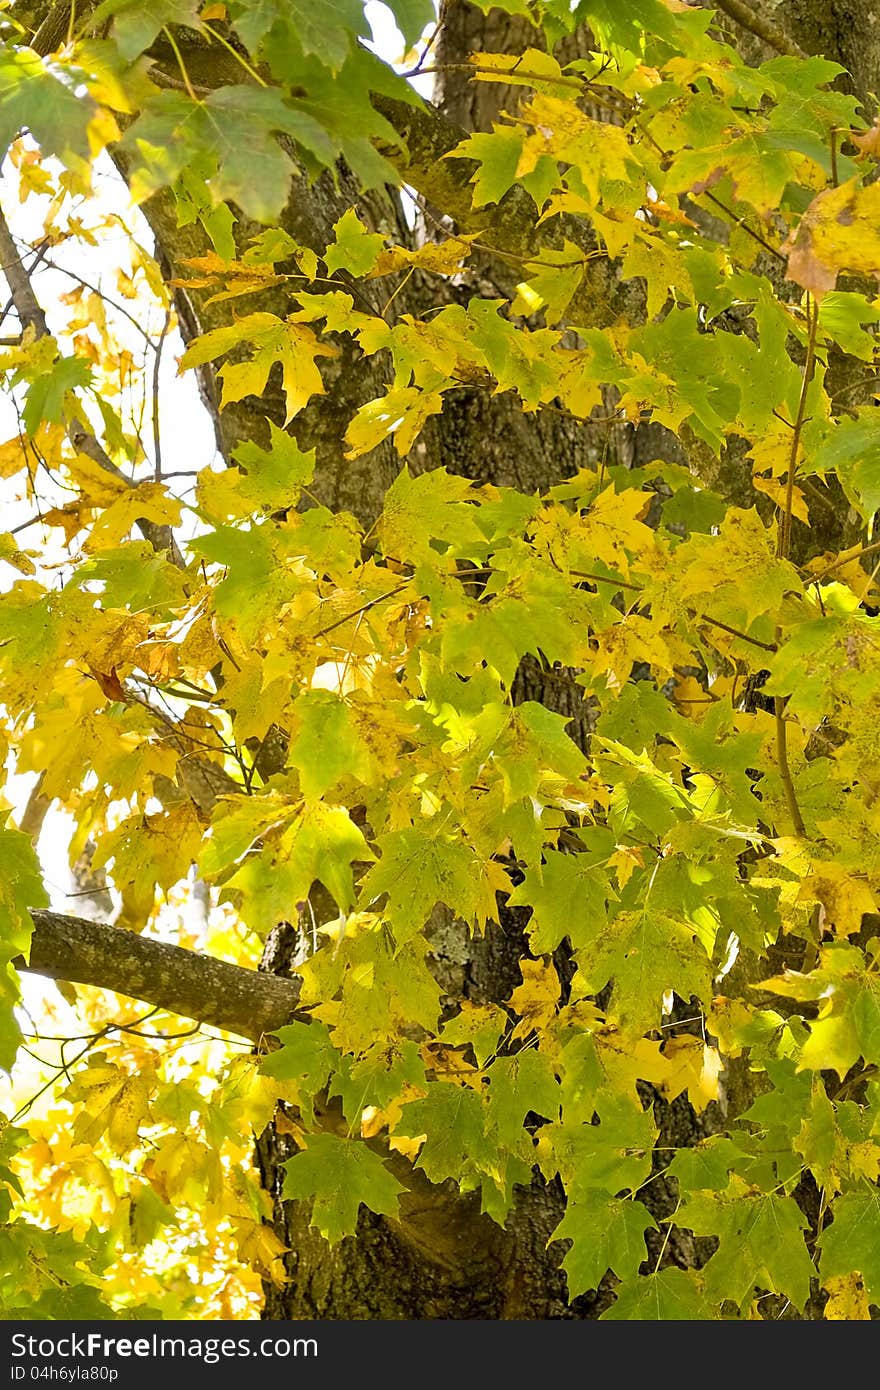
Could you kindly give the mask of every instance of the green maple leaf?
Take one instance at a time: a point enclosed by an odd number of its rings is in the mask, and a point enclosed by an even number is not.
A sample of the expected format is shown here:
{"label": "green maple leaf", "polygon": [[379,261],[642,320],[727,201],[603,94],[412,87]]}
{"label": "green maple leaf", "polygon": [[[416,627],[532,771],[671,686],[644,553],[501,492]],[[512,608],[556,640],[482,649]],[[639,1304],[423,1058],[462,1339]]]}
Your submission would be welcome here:
{"label": "green maple leaf", "polygon": [[332,275],[337,269],[344,268],[357,277],[362,277],[374,268],[378,257],[385,244],[385,238],[379,233],[369,233],[353,209],[349,209],[334,225],[335,241],[327,249],[323,257],[328,273]]}
{"label": "green maple leaf", "polygon": [[487,1128],[496,1130],[501,1145],[516,1150],[523,1136],[523,1124],[527,1114],[531,1112],[550,1120],[558,1117],[561,1099],[561,1091],[551,1063],[543,1054],[532,1048],[527,1048],[511,1056],[499,1057],[491,1065],[486,1073],[489,1081]]}
{"label": "green maple leaf", "polygon": [[130,62],[151,45],[160,31],[170,24],[186,26],[193,29],[200,28],[198,14],[199,0],[103,0],[92,17],[92,22],[97,25],[114,15],[113,36],[122,57]]}
{"label": "green maple leaf", "polygon": [[267,61],[280,82],[291,92],[290,106],[294,113],[309,119],[334,153],[329,160],[317,146],[302,151],[309,170],[319,172],[322,167],[332,167],[336,158],[342,157],[365,189],[385,183],[396,184],[398,177],[392,165],[376,151],[376,144],[399,149],[402,138],[386,118],[377,111],[369,98],[372,91],[418,106],[422,103],[412,87],[377,57],[360,45],[353,47],[337,72],[305,52],[293,27],[275,27],[271,44],[265,46]]}
{"label": "green maple leaf", "polygon": [[[604,933],[607,919],[606,899],[613,894],[606,876],[597,866],[597,856],[589,854],[567,854],[547,849],[540,869],[528,869],[522,883],[515,888],[508,900],[510,906],[531,906],[532,914],[528,927],[532,952],[537,955],[555,950],[567,936],[575,949],[589,945]],[[608,856],[600,855],[598,863]]]}
{"label": "green maple leaf", "polygon": [[152,98],[126,133],[123,141],[133,161],[131,183],[138,197],[145,197],[182,177],[195,191],[206,190],[208,202],[231,198],[251,217],[266,222],[277,222],[286,201],[295,166],[275,138],[276,132],[290,136],[313,165],[324,167],[333,163],[336,145],[316,118],[288,103],[280,90],[244,85],[220,87],[196,106],[180,93],[164,91]]}
{"label": "green maple leaf", "polygon": [[872,361],[876,350],[876,337],[863,326],[880,322],[880,308],[861,294],[844,291],[831,291],[823,296],[818,305],[820,331],[825,332],[849,354],[865,361]]}
{"label": "green maple leaf", "polygon": [[365,19],[362,0],[327,0],[318,8],[309,0],[287,0],[288,23],[295,31],[304,54],[314,54],[318,60],[334,71],[339,71],[352,50],[357,39],[369,37],[369,27]]}
{"label": "green maple leaf", "polygon": [[355,1232],[361,1203],[376,1214],[397,1217],[399,1194],[405,1190],[377,1155],[370,1150],[363,1141],[323,1133],[309,1136],[308,1147],[284,1163],[285,1173],[282,1195],[284,1199],[311,1200],[313,1204],[310,1224],[332,1245]]}
{"label": "green maple leaf", "polygon": [[232,24],[246,46],[251,50],[255,49],[270,32],[278,21],[284,21],[289,11],[288,0],[232,0],[228,7]]}
{"label": "green maple leaf", "polygon": [[466,158],[475,161],[479,166],[471,181],[474,187],[473,204],[475,208],[498,202],[516,181],[516,171],[522,152],[523,136],[521,130],[512,126],[493,125],[493,133],[477,133],[460,142],[449,154],[449,158]]}
{"label": "green maple leaf", "polygon": [[426,1137],[415,1166],[422,1168],[431,1182],[438,1183],[450,1177],[460,1181],[473,1174],[475,1167],[488,1168],[497,1167],[501,1160],[495,1143],[485,1137],[486,1113],[481,1096],[472,1089],[445,1082],[429,1083],[427,1096],[403,1105],[400,1119],[394,1131],[415,1138],[424,1133]]}
{"label": "green maple leaf", "polygon": [[62,158],[71,152],[87,159],[89,154],[87,127],[95,109],[92,100],[77,96],[71,86],[61,80],[41,60],[36,54],[27,50],[16,53],[10,48],[0,55],[0,142],[5,150],[23,128],[27,128],[46,154],[54,154]]}
{"label": "green maple leaf", "polygon": [[678,1224],[699,1234],[719,1236],[719,1248],[707,1263],[704,1273],[707,1292],[720,1300],[727,1298],[742,1306],[756,1286],[786,1295],[797,1307],[803,1307],[809,1295],[811,1278],[815,1277],[815,1269],[804,1244],[803,1232],[810,1225],[793,1199],[772,1193],[756,1193],[735,1175],[725,1193],[693,1195],[685,1200],[676,1219]]}
{"label": "green maple leaf", "polygon": [[387,0],[388,7],[391,11],[406,43],[411,45],[421,36],[426,26],[434,21],[435,12],[432,0]]}
{"label": "green maple leaf", "polygon": [[571,1240],[572,1244],[562,1262],[568,1282],[569,1298],[574,1298],[590,1289],[596,1289],[609,1269],[621,1280],[632,1279],[647,1256],[644,1234],[647,1229],[656,1229],[656,1222],[640,1201],[610,1198],[596,1190],[584,1192],[578,1201],[568,1203],[564,1217],[551,1236],[551,1240]]}
{"label": "green maple leaf", "polygon": [[402,945],[423,929],[436,903],[440,902],[468,921],[479,912],[481,898],[480,861],[470,846],[448,834],[424,831],[413,826],[378,837],[381,859],[370,870],[363,881],[361,899],[366,904],[382,894],[387,894],[385,913],[392,926],[398,944]]}
{"label": "green maple leaf", "polygon": [[305,901],[315,880],[322,882],[342,912],[350,911],[354,900],[352,865],[355,860],[369,861],[372,856],[362,834],[343,809],[312,802],[308,807],[297,812],[295,818],[270,846],[246,858],[227,883],[228,888],[240,891],[243,896],[242,914],[260,933],[268,933],[279,920],[296,920],[297,904]]}
{"label": "green maple leaf", "polygon": [[28,433],[34,436],[38,431],[41,421],[59,422],[62,418],[67,394],[77,388],[85,388],[91,385],[91,367],[85,359],[77,356],[62,357],[56,360],[48,371],[41,372],[28,388],[26,401],[22,414],[23,423]]}
{"label": "green maple leaf", "polygon": [[833,1276],[846,1275],[857,1270],[861,1274],[870,1300],[873,1304],[880,1304],[880,1194],[875,1187],[866,1187],[858,1192],[838,1197],[833,1204],[833,1223],[822,1232],[818,1242],[821,1250],[820,1268],[823,1281]]}
{"label": "green maple leaf", "polygon": [[677,1320],[707,1320],[717,1318],[717,1312],[709,1305],[699,1282],[699,1276],[693,1272],[668,1267],[649,1275],[631,1279],[616,1290],[616,1302],[600,1316],[605,1320],[649,1320],[654,1321]]}
{"label": "green maple leaf", "polygon": [[269,525],[254,525],[246,530],[224,526],[191,542],[192,552],[226,567],[226,577],[216,586],[214,600],[217,613],[234,621],[244,642],[250,644],[258,637],[280,608],[294,596],[300,587],[279,556],[277,529]]}
{"label": "green maple leaf", "polygon": [[727,1136],[715,1135],[692,1147],[679,1148],[665,1172],[678,1180],[681,1192],[703,1191],[723,1191],[728,1188],[730,1171],[741,1163],[743,1156],[741,1151]]}
{"label": "green maple leaf", "polygon": [[483,1067],[488,1059],[497,1051],[500,1038],[508,1022],[507,1016],[496,1004],[473,1004],[468,1001],[462,1001],[460,1013],[444,1023],[441,1034],[443,1042],[455,1046],[468,1044],[472,1047],[478,1067]]}
{"label": "green maple leaf", "polygon": [[290,741],[289,762],[299,770],[301,789],[307,798],[319,798],[347,774],[359,777],[364,773],[366,766],[364,745],[353,723],[345,700],[329,691],[313,690],[301,694],[294,705],[295,732]]}
{"label": "green maple leaf", "polygon": [[639,911],[620,913],[609,921],[606,931],[578,950],[578,961],[588,989],[594,993],[613,980],[613,992],[608,1007],[609,1016],[614,1017],[627,1036],[638,1036],[659,1023],[662,996],[669,988],[687,1000],[692,994],[707,1002],[712,996],[711,963],[705,949],[695,938],[694,929],[690,924],[648,906]]}
{"label": "green maple leaf", "polygon": [[29,909],[46,907],[49,900],[42,881],[40,866],[30,837],[17,829],[9,827],[0,829],[0,958],[7,960],[28,952],[33,926]]}
{"label": "green maple leaf", "polygon": [[363,1057],[354,1062],[347,1058],[342,1059],[333,1079],[329,1095],[341,1097],[346,1120],[351,1124],[359,1123],[364,1109],[372,1106],[382,1109],[403,1093],[404,1089],[409,1086],[425,1089],[425,1067],[415,1043],[404,1038],[396,1047],[378,1041]]}
{"label": "green maple leaf", "polygon": [[39,863],[29,836],[13,828],[1,828],[0,833],[0,1067],[7,1072],[11,1070],[21,1036],[14,1014],[14,1008],[19,1001],[18,977],[8,962],[18,956],[28,954],[33,927],[30,909],[48,906],[48,898],[42,879]]}
{"label": "green maple leaf", "polygon": [[548,1179],[559,1173],[570,1200],[580,1201],[586,1192],[596,1188],[613,1196],[625,1189],[635,1189],[650,1172],[652,1150],[656,1132],[650,1111],[645,1113],[633,1102],[610,1091],[596,1098],[596,1106],[601,1118],[601,1124],[563,1122],[546,1125],[538,1131],[537,1157],[540,1168]]}
{"label": "green maple leaf", "polygon": [[312,1020],[308,1024],[296,1022],[275,1031],[282,1046],[262,1059],[260,1064],[262,1072],[277,1079],[294,1081],[303,1087],[305,1095],[313,1095],[322,1089],[340,1061],[340,1054],[331,1041],[328,1029],[318,1020]]}
{"label": "green maple leaf", "polygon": [[333,155],[332,144],[326,133],[311,116],[290,106],[279,91],[242,84],[220,88],[206,99],[197,137],[216,159],[217,171],[209,181],[215,200],[230,199],[256,220],[271,224],[278,220],[285,204],[294,168],[289,157],[274,138],[277,131],[288,135],[322,164],[330,165]]}
{"label": "green maple leaf", "polygon": [[[805,1001],[821,1000],[819,1018],[810,1021],[810,1035],[801,1049],[800,1065],[818,1070],[834,1068],[842,1078],[861,1056],[867,1062],[880,1062],[880,986],[873,960],[869,963],[861,949],[847,942],[834,942],[821,950],[819,968],[807,975],[792,971],[764,982],[763,987],[783,996]],[[874,960],[880,944],[875,937],[869,945],[874,948]]]}
{"label": "green maple leaf", "polygon": [[455,546],[457,554],[466,558],[468,542],[472,542],[476,554],[486,545],[471,502],[475,494],[471,480],[451,474],[441,467],[415,477],[404,467],[385,494],[382,513],[377,525],[377,533],[384,551],[391,556],[399,557],[404,554],[413,562],[437,560],[436,540]]}
{"label": "green maple leaf", "polygon": [[845,417],[836,423],[827,425],[822,440],[813,451],[807,471],[822,474],[833,470],[837,475],[849,500],[868,523],[880,507],[880,423],[875,418],[872,410],[868,408],[858,412],[857,418]]}

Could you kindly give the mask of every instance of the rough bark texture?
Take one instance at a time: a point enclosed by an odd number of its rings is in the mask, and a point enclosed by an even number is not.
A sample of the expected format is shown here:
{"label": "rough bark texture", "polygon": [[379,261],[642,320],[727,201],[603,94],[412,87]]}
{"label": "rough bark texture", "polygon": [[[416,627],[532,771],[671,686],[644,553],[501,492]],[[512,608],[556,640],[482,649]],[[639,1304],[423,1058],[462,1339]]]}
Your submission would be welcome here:
{"label": "rough bark texture", "polygon": [[119,928],[50,911],[33,910],[34,928],[28,962],[20,967],[49,978],[107,988],[195,1020],[257,1041],[287,1023],[297,1007],[299,982],[253,971]]}

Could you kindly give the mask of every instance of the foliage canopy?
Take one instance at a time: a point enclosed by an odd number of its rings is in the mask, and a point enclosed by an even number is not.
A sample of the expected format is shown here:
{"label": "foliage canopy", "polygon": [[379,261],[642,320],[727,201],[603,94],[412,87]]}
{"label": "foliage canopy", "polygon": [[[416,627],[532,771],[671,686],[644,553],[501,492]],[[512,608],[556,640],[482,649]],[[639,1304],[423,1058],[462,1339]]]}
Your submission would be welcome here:
{"label": "foliage canopy", "polygon": [[[509,115],[426,158],[434,116],[399,73],[368,50],[362,4],[102,0],[46,49],[8,7],[0,84],[0,134],[12,187],[41,224],[34,248],[108,244],[121,225],[91,201],[106,150],[120,162],[136,200],[172,199],[178,224],[210,239],[172,284],[129,225],[114,293],[147,342],[140,358],[100,292],[80,284],[45,319],[22,259],[6,269],[21,332],[0,354],[21,427],[0,449],[3,486],[37,514],[1,534],[0,685],[8,766],[73,815],[72,860],[89,844],[122,903],[119,932],[177,931],[177,941],[251,965],[279,921],[301,926],[299,1014],[254,1052],[204,1039],[185,1047],[116,1026],[130,1006],[77,988],[88,1039],[50,1094],[4,1129],[0,1298],[6,1317],[241,1314],[260,1277],[282,1279],[280,1246],[247,1152],[272,1115],[295,1140],[283,1195],[313,1204],[312,1225],[332,1243],[354,1235],[361,1207],[394,1218],[411,1163],[436,1184],[451,1179],[501,1225],[535,1167],[568,1196],[558,1238],[571,1298],[611,1280],[610,1318],[717,1318],[782,1314],[863,1319],[880,1300],[880,936],[880,672],[873,516],[880,507],[880,422],[869,387],[877,358],[880,140],[826,58],[783,55],[750,67],[703,11],[668,0],[505,0],[536,29],[525,52],[473,54],[472,81],[506,85]],[[601,450],[595,463],[529,494],[423,466],[434,420],[461,391],[508,395],[528,417],[562,412],[575,427],[664,427],[687,451],[629,469]],[[177,289],[230,307],[224,322],[188,339],[179,370],[217,374],[220,410],[272,397],[262,429],[189,483],[164,473],[153,374]],[[350,347],[376,363],[386,389],[335,420],[334,465],[341,472],[391,439],[404,463],[372,515],[326,506],[306,421]],[[0,836],[0,1063],[23,1057],[17,971],[46,893],[34,847],[11,810]],[[437,211],[421,239],[394,237],[353,193],[329,244],[315,248],[277,225],[302,179],[367,190],[406,183]],[[519,984],[500,1001],[457,1000],[436,963],[497,926],[502,906],[525,925]],[[659,1150],[652,1098],[686,1097],[704,1124],[700,1143]],[[185,27],[233,76],[211,87],[184,62],[173,79],[156,59]],[[194,866],[216,902],[200,937],[173,916]],[[679,1194],[649,1259],[650,1185],[662,1170]],[[577,718],[516,692],[523,665],[576,703]],[[429,0],[390,0],[407,46],[434,25]],[[673,1269],[663,1257],[673,1229],[697,1236],[698,1267]],[[194,1257],[219,1273],[202,1303],[181,1270]],[[592,45],[572,62],[550,56],[587,24]],[[427,296],[421,314],[399,309],[411,281]],[[515,275],[515,293],[493,292],[490,265]]]}

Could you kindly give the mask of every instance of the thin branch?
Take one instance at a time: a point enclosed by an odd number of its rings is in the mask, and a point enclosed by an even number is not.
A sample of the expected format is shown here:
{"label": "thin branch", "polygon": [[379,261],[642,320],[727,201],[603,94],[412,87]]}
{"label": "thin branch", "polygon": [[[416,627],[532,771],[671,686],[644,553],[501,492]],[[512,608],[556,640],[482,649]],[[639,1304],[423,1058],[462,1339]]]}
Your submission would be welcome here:
{"label": "thin branch", "polygon": [[[806,300],[809,327],[807,349],[802,375],[801,387],[789,453],[784,512],[777,539],[777,556],[781,559],[788,559],[790,547],[794,482],[799,459],[802,432],[806,417],[806,407],[810,384],[814,375],[817,325],[818,321],[818,306],[809,295]],[[775,727],[776,754],[780,777],[795,835],[802,838],[806,833],[805,824],[800,810],[788,759],[785,699],[777,694],[773,700]],[[781,630],[777,628],[777,642],[781,641]]]}
{"label": "thin branch", "polygon": [[312,641],[324,636],[353,619],[358,617],[386,599],[392,598],[409,587],[412,580],[408,578],[405,582],[393,589],[370,600],[358,608],[313,634]]}
{"label": "thin branch", "polygon": [[23,329],[32,327],[39,338],[49,335],[47,320],[33,290],[28,271],[25,267],[2,211],[0,210],[0,265],[8,283],[12,300]]}
{"label": "thin branch", "polygon": [[[705,613],[689,608],[688,612],[697,619],[726,632],[735,637],[770,653],[778,651],[777,643],[767,643],[753,637],[743,631],[712,617]],[[618,588],[638,592],[644,592],[642,586],[613,577],[604,576],[577,570],[570,570],[571,575],[593,582],[612,584]]]}
{"label": "thin branch", "polygon": [[782,55],[806,58],[807,54],[780,26],[753,3],[748,3],[744,0],[712,0],[716,7],[743,28],[762,40]]}
{"label": "thin branch", "polygon": [[[27,270],[19,253],[3,211],[0,206],[0,259],[18,315],[23,327],[33,327],[37,338],[51,336],[46,317],[35,295]],[[115,465],[98,440],[78,419],[68,417],[65,421],[67,436],[74,448],[88,456],[105,471],[129,488],[134,486],[131,480]],[[145,518],[138,518],[136,524],[144,537],[157,552],[169,551],[172,563],[185,569],[183,558],[177,546],[170,526],[157,524]]]}
{"label": "thin branch", "polygon": [[154,453],[154,469],[156,482],[161,482],[163,477],[162,468],[161,442],[159,416],[160,371],[162,351],[172,318],[172,313],[170,306],[166,311],[163,327],[155,347],[152,380],[152,422]]}
{"label": "thin branch", "polygon": [[[34,258],[26,269],[28,279],[33,274],[45,257],[50,247],[50,243],[47,237],[36,249]],[[0,312],[0,325],[4,322],[9,312],[14,306],[14,296],[11,295]],[[19,340],[13,339],[8,340],[3,339],[4,345],[8,345]]]}
{"label": "thin branch", "polygon": [[[105,291],[83,278],[80,274],[65,267],[50,259],[46,264],[47,268],[55,271],[67,277],[86,289],[96,294],[115,311],[124,316],[144,339],[155,352],[157,345],[135,316],[116,300],[107,295]],[[29,267],[30,274],[35,267]]]}

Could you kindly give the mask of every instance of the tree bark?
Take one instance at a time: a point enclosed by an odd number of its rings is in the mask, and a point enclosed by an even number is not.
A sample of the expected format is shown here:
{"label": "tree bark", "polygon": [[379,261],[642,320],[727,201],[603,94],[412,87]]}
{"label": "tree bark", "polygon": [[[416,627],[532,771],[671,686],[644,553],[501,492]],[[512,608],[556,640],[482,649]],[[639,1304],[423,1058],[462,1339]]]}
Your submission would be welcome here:
{"label": "tree bark", "polygon": [[34,930],[27,962],[17,961],[19,968],[52,979],[106,988],[196,1021],[257,1041],[289,1022],[296,1009],[299,993],[298,981],[250,970],[116,927],[50,911],[33,910]]}

